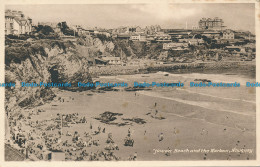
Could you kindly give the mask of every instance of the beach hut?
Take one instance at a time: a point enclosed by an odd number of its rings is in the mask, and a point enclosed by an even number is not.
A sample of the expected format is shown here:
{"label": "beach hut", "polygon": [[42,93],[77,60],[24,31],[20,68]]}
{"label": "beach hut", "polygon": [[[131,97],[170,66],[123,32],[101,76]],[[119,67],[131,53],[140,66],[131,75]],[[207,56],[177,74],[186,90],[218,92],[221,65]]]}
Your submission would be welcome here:
{"label": "beach hut", "polygon": [[63,151],[59,150],[52,150],[48,155],[48,160],[53,161],[65,161],[65,153]]}

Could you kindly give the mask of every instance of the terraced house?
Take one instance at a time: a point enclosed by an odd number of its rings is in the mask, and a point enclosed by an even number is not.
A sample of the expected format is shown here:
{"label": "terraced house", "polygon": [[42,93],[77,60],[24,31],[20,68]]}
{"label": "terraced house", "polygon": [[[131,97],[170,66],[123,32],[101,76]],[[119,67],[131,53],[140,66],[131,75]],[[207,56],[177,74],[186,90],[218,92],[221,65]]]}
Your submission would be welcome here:
{"label": "terraced house", "polygon": [[28,17],[26,18],[22,11],[14,11],[16,10],[10,11],[12,10],[6,10],[5,13],[5,34],[8,35],[10,34],[15,35],[26,34],[30,34],[32,30],[32,19]]}

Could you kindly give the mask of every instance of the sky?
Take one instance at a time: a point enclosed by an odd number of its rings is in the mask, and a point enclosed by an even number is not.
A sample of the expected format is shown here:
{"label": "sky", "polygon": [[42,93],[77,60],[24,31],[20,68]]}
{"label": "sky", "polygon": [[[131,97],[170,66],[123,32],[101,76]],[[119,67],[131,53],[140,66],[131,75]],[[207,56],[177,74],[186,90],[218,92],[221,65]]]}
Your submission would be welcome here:
{"label": "sky", "polygon": [[81,4],[74,5],[68,4],[64,5],[60,4],[45,5],[7,5],[5,9],[18,10],[23,11],[24,14],[32,18],[34,24],[41,22],[57,22],[66,21],[70,24],[74,25],[76,24],[85,27],[114,28],[121,26],[132,26],[137,25],[143,27],[150,25],[159,25],[163,28],[185,28],[187,23],[187,28],[192,28],[192,26],[198,26],[198,21],[204,17],[209,18],[218,17],[223,19],[224,25],[231,29],[238,30],[248,30],[254,33],[255,21],[255,4],[249,3],[227,3],[223,4],[217,3],[206,3],[188,4],[190,3],[174,4],[160,3],[158,4]]}

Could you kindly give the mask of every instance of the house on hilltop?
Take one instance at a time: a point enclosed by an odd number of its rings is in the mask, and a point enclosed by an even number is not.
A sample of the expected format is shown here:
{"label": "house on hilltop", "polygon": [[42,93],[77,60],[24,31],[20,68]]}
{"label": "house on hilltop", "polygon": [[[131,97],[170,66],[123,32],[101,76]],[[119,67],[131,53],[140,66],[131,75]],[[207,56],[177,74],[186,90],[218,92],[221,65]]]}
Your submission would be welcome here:
{"label": "house on hilltop", "polygon": [[120,57],[103,57],[102,59],[103,61],[107,61],[109,63],[107,64],[114,65],[121,65],[122,63]]}
{"label": "house on hilltop", "polygon": [[222,39],[228,39],[226,40],[230,39],[234,39],[235,37],[234,32],[232,30],[228,29],[224,31],[223,34]]}
{"label": "house on hilltop", "polygon": [[8,35],[10,34],[15,35],[26,34],[30,34],[32,31],[32,19],[28,17],[26,18],[24,14],[20,11],[14,11],[16,10],[10,11],[12,10],[6,10],[5,13],[5,34]]}
{"label": "house on hilltop", "polygon": [[203,29],[206,30],[204,29],[213,30],[222,30],[225,26],[224,27],[224,23],[223,19],[221,19],[217,17],[213,18],[204,18],[200,19],[198,23],[199,27],[199,29]]}

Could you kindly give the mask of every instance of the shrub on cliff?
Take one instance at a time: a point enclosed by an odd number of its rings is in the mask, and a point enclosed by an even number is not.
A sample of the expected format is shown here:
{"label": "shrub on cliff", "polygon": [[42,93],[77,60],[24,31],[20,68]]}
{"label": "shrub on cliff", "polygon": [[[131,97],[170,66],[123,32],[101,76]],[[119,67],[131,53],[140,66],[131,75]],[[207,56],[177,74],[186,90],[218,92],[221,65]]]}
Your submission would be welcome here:
{"label": "shrub on cliff", "polygon": [[105,36],[107,35],[101,34],[97,34],[96,37],[98,38],[103,42],[108,41],[112,41],[112,38],[110,37]]}
{"label": "shrub on cliff", "polygon": [[39,39],[59,39],[59,35],[55,33],[49,34],[50,35],[46,35],[39,33],[41,34],[38,34]]}
{"label": "shrub on cliff", "polygon": [[65,35],[74,36],[74,35],[78,36],[78,35],[74,30],[70,29],[66,22],[60,22],[59,24],[58,22],[58,26],[61,28],[61,32]]}
{"label": "shrub on cliff", "polygon": [[11,39],[23,40],[27,40],[28,38],[32,38],[35,36],[27,34],[16,35],[8,34],[10,35],[6,35],[6,40]]}
{"label": "shrub on cliff", "polygon": [[52,28],[52,27],[45,25],[46,26],[40,25],[37,27],[36,28],[37,33],[47,35],[49,35],[55,32],[54,31]]}
{"label": "shrub on cliff", "polygon": [[8,67],[9,66],[11,62],[17,63],[21,64],[20,63],[28,58],[30,58],[30,55],[34,55],[38,53],[39,54],[46,57],[47,55],[44,50],[43,46],[42,46],[38,44],[33,44],[35,45],[31,45],[28,47],[22,46],[24,45],[18,46],[6,47],[5,52],[5,63]]}
{"label": "shrub on cliff", "polygon": [[127,57],[140,58],[153,58],[158,59],[158,57],[163,50],[163,46],[162,43],[155,43],[147,44],[144,42],[135,41],[131,41],[124,39],[114,39],[113,42],[115,46],[114,50],[112,53],[112,54],[117,55],[121,55],[122,51],[126,56]]}
{"label": "shrub on cliff", "polygon": [[32,46],[28,48],[28,51],[30,55],[40,54],[42,56],[47,57],[47,54],[44,49],[43,46],[42,46],[38,44],[34,44],[36,45],[32,45]]}
{"label": "shrub on cliff", "polygon": [[5,50],[5,64],[9,66],[12,61],[15,63],[19,63],[20,65],[21,61],[27,60],[25,59],[29,57],[29,53],[27,49],[28,48],[22,47],[7,47]]}

